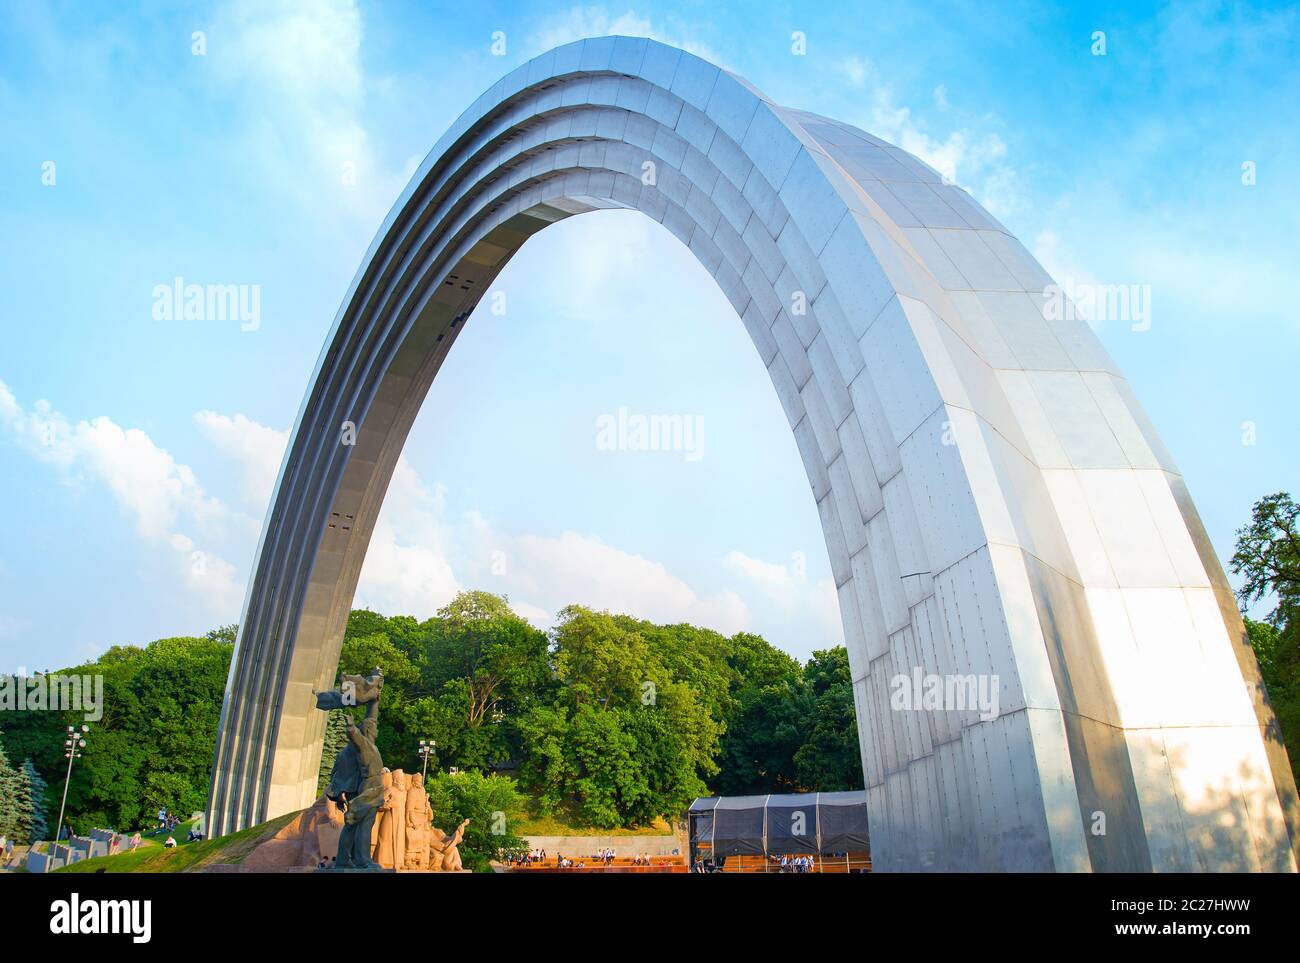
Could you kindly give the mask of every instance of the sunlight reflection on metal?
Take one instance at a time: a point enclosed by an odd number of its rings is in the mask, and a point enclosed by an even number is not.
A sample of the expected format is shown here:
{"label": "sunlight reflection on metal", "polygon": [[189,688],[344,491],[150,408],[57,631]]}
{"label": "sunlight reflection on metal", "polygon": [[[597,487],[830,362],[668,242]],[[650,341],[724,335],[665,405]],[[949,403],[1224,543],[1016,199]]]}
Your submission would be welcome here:
{"label": "sunlight reflection on metal", "polygon": [[[744,81],[688,53],[645,39],[608,37],[561,46],[510,72],[469,108],[430,153],[381,228],[338,313],[295,426],[252,573],[219,731],[208,825],[216,836],[310,804],[315,794],[324,720],[311,710],[311,690],[331,686],[361,563],[396,460],[429,386],[468,315],[519,246],[552,222],[598,208],[642,210],[690,247],[735,307],[772,379],[799,448],[822,521],[852,667],[876,870],[1295,870],[1296,791],[1259,678],[1232,596],[1180,476],[1126,383],[1087,324],[1043,311],[1051,280],[1022,245],[972,199],[913,156],[847,124],[775,105]],[[896,709],[890,698],[914,675],[993,685],[997,712],[974,704]],[[339,442],[345,423],[357,426],[355,446]]]}

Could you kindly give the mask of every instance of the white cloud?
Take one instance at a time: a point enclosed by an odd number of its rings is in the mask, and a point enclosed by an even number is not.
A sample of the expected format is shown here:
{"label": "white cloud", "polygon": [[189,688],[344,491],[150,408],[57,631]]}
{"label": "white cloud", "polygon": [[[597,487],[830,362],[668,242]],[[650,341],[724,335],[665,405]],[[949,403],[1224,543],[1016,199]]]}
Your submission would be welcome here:
{"label": "white cloud", "polygon": [[842,61],[840,66],[851,86],[858,88],[865,86],[870,63],[857,56],[849,56]]}
{"label": "white cloud", "polygon": [[[514,609],[541,627],[552,625],[555,611],[575,602],[658,622],[692,622],[727,634],[754,628],[755,618],[745,596],[751,593],[763,608],[807,624],[811,638],[827,642],[839,637],[833,585],[809,584],[799,567],[768,563],[733,551],[722,564],[741,584],[702,594],[662,563],[605,543],[596,536],[567,531],[555,536],[499,532],[476,510],[448,521],[445,489],[427,486],[404,458],[398,460],[362,569],[355,605],[427,618],[465,587],[478,587],[510,596]],[[225,618],[233,618],[242,597],[242,573],[198,540],[205,535],[227,536],[240,551],[253,540],[251,521],[206,493],[193,472],[137,429],[123,429],[105,416],[73,424],[42,400],[26,410],[0,381],[0,429],[30,455],[55,467],[71,483],[92,479],[107,487],[146,543],[162,550],[180,584]],[[259,509],[268,502],[285,445],[286,433],[260,424],[242,414],[224,415],[207,410],[194,415],[195,425],[220,453],[237,465],[242,496]]]}
{"label": "white cloud", "polygon": [[89,479],[106,486],[145,543],[162,549],[173,574],[192,592],[204,598],[214,612],[236,611],[243,590],[237,585],[235,568],[213,551],[196,543],[192,534],[217,542],[233,530],[242,531],[247,520],[229,512],[219,500],[207,494],[189,467],[176,461],[170,453],[156,445],[144,431],[123,428],[105,416],[73,424],[43,399],[26,411],[4,382],[0,380],[0,427],[20,449],[39,461],[56,467],[62,479],[73,485]]}
{"label": "white cloud", "polygon": [[[722,561],[721,570],[732,577],[732,584],[711,594],[698,590],[662,563],[608,544],[594,535],[568,531],[553,535],[499,531],[480,511],[470,509],[449,518],[446,489],[426,484],[404,457],[396,465],[364,562],[354,604],[391,614],[404,613],[427,619],[463,588],[479,588],[509,596],[513,609],[543,629],[553,624],[556,611],[573,602],[660,622],[692,622],[729,634],[762,626],[792,626],[809,648],[831,644],[842,637],[836,593],[830,579],[809,582],[798,559],[785,566],[731,551]],[[278,468],[282,434],[239,415],[228,417],[205,411],[195,418],[223,452],[240,464],[243,479],[266,478]]]}
{"label": "white cloud", "polygon": [[391,614],[402,613],[425,619],[453,598],[463,587],[455,574],[449,557],[454,555],[451,532],[444,522],[445,492],[440,486],[430,490],[423,485],[417,473],[404,458],[399,458],[373,533],[359,581],[355,605]]}
{"label": "white cloud", "polygon": [[553,625],[556,620],[554,615],[539,607],[526,602],[522,602],[516,599],[511,599],[511,608],[519,615],[526,619],[538,628],[547,628]]}
{"label": "white cloud", "polygon": [[787,566],[783,564],[767,562],[734,550],[726,556],[724,562],[729,568],[757,584],[767,591],[775,593],[783,603],[789,604],[793,597],[796,585],[807,580],[796,574],[796,566]]}
{"label": "white cloud", "polygon": [[751,626],[749,608],[736,592],[728,590],[704,596],[660,563],[609,545],[595,537],[567,531],[557,536],[498,532],[481,513],[470,509],[455,520],[445,518],[445,490],[426,488],[414,470],[403,460],[399,463],[375,529],[359,583],[356,603],[387,612],[407,612],[424,619],[450,600],[463,586],[480,588],[509,596],[516,611],[542,627],[551,625],[556,611],[573,602],[662,622],[689,621],[729,633]]}
{"label": "white cloud", "polygon": [[725,567],[755,588],[755,619],[765,624],[798,625],[805,633],[809,648],[827,646],[842,640],[843,634],[838,598],[832,579],[821,579],[811,582],[806,577],[806,559],[797,555],[787,564],[770,562],[733,550],[724,559]]}
{"label": "white cloud", "polygon": [[689,28],[676,20],[656,25],[649,17],[641,16],[631,9],[621,14],[612,15],[602,6],[576,6],[565,12],[548,18],[528,37],[526,50],[529,57],[567,43],[586,38],[615,35],[650,38],[683,49],[716,65],[725,67],[725,61],[720,54],[689,36]]}
{"label": "white cloud", "polygon": [[314,210],[326,201],[334,214],[343,209],[362,229],[371,230],[387,212],[419,161],[411,157],[398,169],[387,169],[375,150],[364,120],[369,81],[362,66],[363,17],[355,0],[285,0],[271,5],[255,0],[237,0],[224,9],[209,32],[208,53],[217,77],[238,96],[249,123],[243,134],[244,153],[250,160],[263,164],[282,191],[294,195],[302,206]]}
{"label": "white cloud", "polygon": [[748,607],[737,593],[728,589],[709,595],[701,594],[661,563],[604,543],[600,538],[569,531],[556,536],[498,532],[480,512],[471,509],[454,520],[446,519],[445,490],[427,488],[407,462],[400,460],[378,521],[358,585],[357,602],[386,612],[407,612],[424,619],[465,587],[480,588],[509,596],[516,611],[542,627],[551,625],[556,611],[573,602],[662,622],[689,621],[730,633],[752,626]]}
{"label": "white cloud", "polygon": [[[405,458],[399,458],[368,548],[354,604],[388,613],[404,613],[426,618],[451,599],[463,587],[452,570],[452,532],[443,520],[445,493],[439,486],[429,491]],[[262,512],[267,511],[288,439],[288,432],[270,428],[239,413],[229,416],[203,410],[193,418],[218,451],[238,466],[244,497]]]}
{"label": "white cloud", "polygon": [[[859,125],[865,130],[917,156],[952,182],[965,187],[997,217],[1006,217],[1024,208],[1016,173],[1006,162],[1006,145],[996,133],[984,133],[966,128],[951,130],[942,139],[926,132],[908,107],[896,104],[893,91],[870,60],[849,56],[838,63],[838,71],[854,88],[870,88],[870,105],[866,119]],[[939,85],[933,92],[934,101],[940,110],[950,110],[949,92],[946,85]]]}
{"label": "white cloud", "polygon": [[541,601],[554,611],[571,601],[658,622],[693,622],[730,635],[752,625],[748,607],[736,592],[728,589],[703,597],[661,563],[609,546],[597,538],[567,531],[557,537],[526,535],[502,539],[507,565],[518,573],[506,578],[520,587],[518,594],[534,602]]}
{"label": "white cloud", "polygon": [[1098,283],[1094,275],[1080,264],[1073,253],[1054,230],[1043,230],[1036,235],[1033,244],[1033,254],[1050,276],[1059,284],[1068,286],[1070,283],[1092,285]]}
{"label": "white cloud", "polygon": [[237,462],[241,468],[242,495],[251,507],[263,513],[269,504],[288,440],[288,432],[269,428],[238,413],[231,417],[204,410],[195,414],[194,419],[203,433],[221,454]]}

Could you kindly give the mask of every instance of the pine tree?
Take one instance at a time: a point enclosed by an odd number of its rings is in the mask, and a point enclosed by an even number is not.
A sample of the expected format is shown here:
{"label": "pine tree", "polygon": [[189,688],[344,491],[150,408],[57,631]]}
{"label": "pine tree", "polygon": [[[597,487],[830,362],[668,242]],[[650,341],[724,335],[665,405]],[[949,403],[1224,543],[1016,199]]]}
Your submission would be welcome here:
{"label": "pine tree", "polygon": [[29,840],[33,821],[33,801],[29,774],[25,765],[14,770],[13,818],[11,836],[17,844]]}
{"label": "pine tree", "polygon": [[318,776],[318,796],[323,794],[329,783],[334,763],[338,753],[348,741],[347,730],[347,711],[340,709],[328,711],[321,760]]}
{"label": "pine tree", "polygon": [[17,840],[20,827],[18,821],[19,774],[10,765],[2,744],[0,746],[0,836]]}
{"label": "pine tree", "polygon": [[31,803],[31,817],[28,832],[28,843],[33,844],[46,838],[49,831],[46,809],[47,803],[46,793],[47,783],[36,768],[32,760],[28,759],[23,763],[23,772]]}

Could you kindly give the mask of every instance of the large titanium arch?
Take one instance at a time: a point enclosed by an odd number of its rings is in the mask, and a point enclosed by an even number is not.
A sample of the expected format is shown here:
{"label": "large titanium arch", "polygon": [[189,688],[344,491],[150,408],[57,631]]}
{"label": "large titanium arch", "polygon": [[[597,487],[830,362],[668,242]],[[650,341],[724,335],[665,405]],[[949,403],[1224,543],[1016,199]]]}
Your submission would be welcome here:
{"label": "large titanium arch", "polygon": [[[387,218],[343,302],[299,414],[256,555],[220,724],[208,820],[218,836],[313,802],[324,726],[310,693],[332,684],[355,585],[392,470],[427,391],[463,323],[498,272],[528,238],[556,220],[597,208],[638,208],[680,238],[712,273],[748,329],[787,414],[820,512],[849,650],[877,868],[1075,870],[1294,869],[1295,789],[1259,679],[1231,593],[1181,479],[1125,382],[1085,322],[1046,319],[1036,299],[1052,281],[1024,248],[966,194],[909,154],[848,125],[774,104],[743,80],[683,51],[644,39],[605,37],[561,46],[512,71],[476,101],[436,145]],[[914,673],[996,679],[1000,709],[892,710],[890,679]],[[356,446],[339,444],[345,421],[358,426]]]}

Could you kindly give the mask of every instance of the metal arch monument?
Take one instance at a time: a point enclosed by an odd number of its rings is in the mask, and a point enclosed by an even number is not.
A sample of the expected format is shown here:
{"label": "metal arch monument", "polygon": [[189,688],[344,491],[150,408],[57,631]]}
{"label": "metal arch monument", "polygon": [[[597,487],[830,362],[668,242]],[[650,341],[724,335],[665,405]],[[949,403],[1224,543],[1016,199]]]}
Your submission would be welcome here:
{"label": "metal arch monument", "polygon": [[[681,50],[645,39],[606,37],[563,45],[512,71],[481,96],[439,141],[394,206],[355,277],[324,346],[292,434],[255,558],[220,721],[208,817],[211,835],[228,833],[314,802],[324,727],[311,692],[331,687],[356,583],[386,488],[410,427],[459,330],[500,270],[529,237],[562,218],[600,208],[640,209],[683,241],[712,274],[744,323],[780,397],[816,500],[836,584],[852,672],[876,868],[950,870],[1295,870],[1299,823],[1294,783],[1231,592],[1181,478],[1123,378],[1084,321],[1047,319],[1041,302],[1051,280],[1017,240],[968,196],[908,153],[844,123],[776,105],[742,79]],[[930,678],[996,678],[999,709],[892,709],[890,679],[918,672]],[[345,422],[357,427],[354,446],[340,443]]]}

